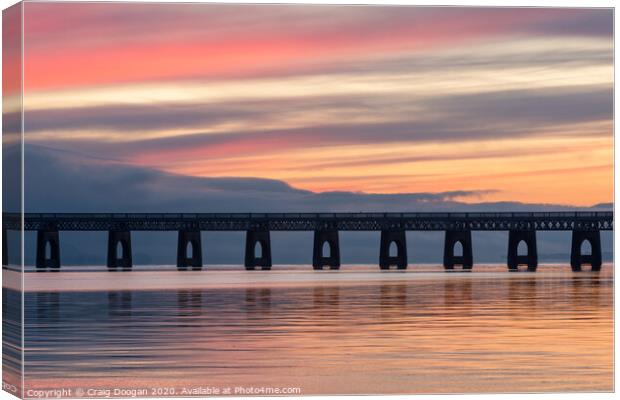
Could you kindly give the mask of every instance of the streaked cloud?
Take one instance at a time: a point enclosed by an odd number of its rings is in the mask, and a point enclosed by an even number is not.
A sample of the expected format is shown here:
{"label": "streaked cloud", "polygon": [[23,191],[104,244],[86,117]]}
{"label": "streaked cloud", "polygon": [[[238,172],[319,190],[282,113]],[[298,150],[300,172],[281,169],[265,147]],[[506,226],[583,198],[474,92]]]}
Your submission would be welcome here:
{"label": "streaked cloud", "polygon": [[[612,11],[603,9],[376,7],[339,6],[107,4],[27,3],[25,124],[28,143],[193,177],[262,178],[283,181],[307,191],[343,191],[394,194],[401,192],[457,193],[473,191],[483,200],[588,204],[611,201],[613,184],[612,115],[613,68]],[[576,194],[569,183],[577,180],[588,183],[588,189]]]}
{"label": "streaked cloud", "polygon": [[[170,132],[172,128],[188,131],[207,130],[204,135],[193,133],[187,135],[199,141],[202,136],[207,141],[234,140],[236,135],[245,136],[253,132],[274,133],[289,125],[292,129],[285,132],[288,136],[293,129],[326,131],[337,145],[348,132],[351,140],[363,142],[371,139],[373,132],[378,140],[448,140],[462,137],[466,140],[490,135],[482,128],[478,134],[456,126],[450,118],[458,119],[462,125],[481,124],[506,124],[511,132],[520,130],[524,133],[550,125],[558,125],[612,119],[611,87],[605,85],[519,90],[429,96],[376,94],[363,99],[356,96],[320,96],[258,101],[219,102],[210,104],[198,103],[179,103],[144,105],[115,105],[66,109],[62,108],[35,110],[29,112],[25,123],[31,140],[36,141],[40,132],[55,132],[54,139],[72,139],[73,131],[101,131],[104,137],[91,139],[103,140],[117,132],[123,136],[116,139],[121,142],[132,142],[144,139],[159,139],[151,134],[169,132],[165,137],[177,141],[182,134]],[[336,121],[345,116],[347,123],[325,124],[325,116],[331,113]],[[243,131],[235,132],[234,125],[243,127]],[[394,132],[395,137],[391,138],[390,132]],[[221,132],[227,135],[214,135]]]}
{"label": "streaked cloud", "polygon": [[[51,212],[213,212],[292,212],[366,211],[384,212],[385,210],[462,212],[491,211],[576,210],[561,204],[525,204],[517,202],[485,202],[480,200],[497,192],[491,187],[481,190],[461,190],[441,192],[423,192],[380,194],[339,191],[319,193],[299,189],[284,182],[276,180],[249,178],[204,178],[166,173],[153,169],[83,157],[66,151],[51,150],[28,144],[26,150],[30,168],[26,168],[26,212],[46,211]],[[94,240],[93,234],[63,233],[62,246],[71,246],[71,250],[63,253],[63,264],[85,264],[105,262],[105,239]],[[137,256],[147,254],[150,258],[141,262],[173,264],[175,253],[169,248],[175,232],[164,234],[133,232],[132,245]],[[427,232],[408,232],[409,248],[414,249],[411,262],[440,262],[444,236]],[[347,244],[342,248],[355,258],[351,259],[343,254],[343,262],[376,262],[379,243],[378,232],[356,233],[355,241],[347,242],[350,233],[342,232],[341,239]],[[214,263],[214,249],[228,249],[217,261],[223,263],[242,263],[243,233],[225,233],[205,237],[210,262]],[[312,233],[288,233],[282,236],[272,235],[277,249],[296,249],[285,259],[277,258],[276,262],[307,263],[311,260]],[[505,254],[506,239],[505,234],[496,233],[491,241],[474,237],[477,260],[500,262]],[[560,249],[568,260],[570,239],[565,232],[549,232],[538,235],[539,252],[543,257],[549,248]],[[25,243],[26,264],[34,264],[36,236],[27,232]],[[612,232],[602,232],[603,248],[606,252],[613,248]],[[4,156],[10,164],[12,157],[19,157],[19,153],[9,153]],[[596,210],[609,210],[612,205],[596,205]]]}
{"label": "streaked cloud", "polygon": [[396,51],[416,51],[440,47],[461,45],[490,36],[536,32],[568,22],[561,34],[579,36],[606,36],[604,32],[592,30],[590,26],[610,14],[607,10],[546,9],[542,8],[470,8],[268,5],[247,5],[97,4],[29,3],[26,7],[29,23],[25,33],[27,87],[31,90],[46,87],[98,85],[120,82],[206,78],[236,78],[260,75],[267,71],[284,71],[323,62]]}
{"label": "streaked cloud", "polygon": [[393,94],[414,94],[418,96],[430,96],[439,93],[465,94],[504,90],[545,88],[558,86],[611,85],[613,77],[613,46],[610,40],[582,38],[572,38],[569,42],[559,38],[533,38],[515,37],[497,39],[450,50],[430,50],[418,55],[394,54],[378,55],[374,53],[362,60],[335,63],[331,61],[323,67],[310,70],[296,70],[290,73],[242,79],[174,81],[163,80],[158,82],[114,84],[97,87],[68,88],[51,90],[29,90],[26,105],[27,110],[44,109],[54,107],[85,107],[114,104],[211,103],[236,101],[289,99],[299,97]]}

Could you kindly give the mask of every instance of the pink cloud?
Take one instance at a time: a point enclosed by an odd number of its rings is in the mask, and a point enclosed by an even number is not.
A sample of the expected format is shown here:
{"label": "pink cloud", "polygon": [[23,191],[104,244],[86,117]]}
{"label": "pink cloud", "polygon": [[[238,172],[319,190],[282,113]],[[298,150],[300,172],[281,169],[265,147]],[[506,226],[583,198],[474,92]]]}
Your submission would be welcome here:
{"label": "pink cloud", "polygon": [[195,78],[214,79],[260,75],[269,72],[300,69],[345,58],[357,59],[395,51],[414,52],[431,48],[461,44],[468,40],[477,40],[512,32],[531,24],[572,18],[581,11],[557,9],[503,9],[327,6],[261,6],[219,5],[91,3],[27,3],[25,38],[25,71],[27,88],[32,89],[99,85],[117,83]]}
{"label": "pink cloud", "polygon": [[5,95],[15,94],[21,90],[21,50],[22,8],[20,3],[9,8],[3,11],[2,18],[3,19],[2,38],[3,70],[2,79],[3,91]]}

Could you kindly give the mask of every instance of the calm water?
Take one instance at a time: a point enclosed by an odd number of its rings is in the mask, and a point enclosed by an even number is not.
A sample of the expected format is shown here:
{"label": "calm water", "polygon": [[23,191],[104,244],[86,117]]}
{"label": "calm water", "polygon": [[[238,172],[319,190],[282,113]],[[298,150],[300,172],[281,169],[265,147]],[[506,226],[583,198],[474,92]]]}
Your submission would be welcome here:
{"label": "calm water", "polygon": [[[428,267],[424,273],[412,268],[405,272],[382,272],[366,267],[345,267],[340,271],[313,272],[309,267],[302,270],[169,272],[163,271],[120,273],[94,272],[65,272],[50,274],[26,274],[25,315],[25,337],[26,389],[71,389],[71,397],[81,390],[125,388],[139,395],[205,395],[205,390],[268,388],[299,388],[301,394],[448,393],[461,392],[613,391],[613,266],[605,265],[600,273],[571,273],[569,267],[540,266],[537,273],[507,273],[504,267],[476,266],[472,273],[444,273],[438,268]],[[4,333],[5,364],[11,365],[11,342],[19,336]],[[6,311],[4,321],[5,332],[17,314]],[[5,288],[4,297],[20,294]],[[5,370],[5,380],[11,380],[10,371]],[[106,392],[89,392],[104,397]],[[147,290],[139,290],[142,281]]]}

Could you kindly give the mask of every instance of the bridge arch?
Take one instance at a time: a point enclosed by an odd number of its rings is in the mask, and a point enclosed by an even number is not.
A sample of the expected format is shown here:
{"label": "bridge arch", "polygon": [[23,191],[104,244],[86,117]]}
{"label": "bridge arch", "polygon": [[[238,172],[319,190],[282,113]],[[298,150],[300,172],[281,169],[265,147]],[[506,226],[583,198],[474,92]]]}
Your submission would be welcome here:
{"label": "bridge arch", "polygon": [[529,250],[528,245],[525,240],[520,240],[518,244],[517,245],[517,255],[520,256],[525,256],[528,254]]}
{"label": "bridge arch", "polygon": [[584,256],[591,256],[593,251],[593,246],[590,240],[591,239],[585,238],[581,243],[580,247],[581,255]]}
{"label": "bridge arch", "polygon": [[321,256],[325,258],[327,258],[332,257],[333,251],[333,244],[330,240],[325,240],[322,245],[321,248]]}
{"label": "bridge arch", "polygon": [[390,243],[389,248],[389,256],[392,257],[397,257],[401,251],[400,250],[398,245],[396,241],[392,240]]}
{"label": "bridge arch", "polygon": [[194,248],[193,241],[188,241],[186,250],[186,254],[187,258],[193,258],[194,252]]}
{"label": "bridge arch", "polygon": [[456,240],[453,247],[453,256],[458,257],[462,257],[464,253],[464,245],[461,240]]}
{"label": "bridge arch", "polygon": [[262,241],[258,240],[255,242],[254,249],[254,257],[257,258],[262,258],[263,256],[264,249],[264,245]]}
{"label": "bridge arch", "polygon": [[123,251],[123,246],[121,241],[118,241],[116,245],[114,255],[117,259],[121,257],[122,257]]}
{"label": "bridge arch", "polygon": [[47,240],[45,246],[45,259],[47,260],[51,259],[52,255],[52,245],[51,241]]}

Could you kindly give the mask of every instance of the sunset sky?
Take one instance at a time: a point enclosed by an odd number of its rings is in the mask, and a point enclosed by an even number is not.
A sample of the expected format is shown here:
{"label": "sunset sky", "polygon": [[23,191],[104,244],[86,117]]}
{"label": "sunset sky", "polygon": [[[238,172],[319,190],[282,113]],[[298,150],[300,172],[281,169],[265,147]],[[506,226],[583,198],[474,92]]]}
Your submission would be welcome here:
{"label": "sunset sky", "polygon": [[25,137],[28,145],[65,151],[68,157],[80,157],[93,163],[138,166],[171,173],[203,177],[253,177],[280,180],[296,188],[317,192],[413,193],[464,192],[455,199],[466,202],[510,201],[588,206],[613,200],[613,160],[612,111],[613,63],[612,9],[533,9],[322,6],[108,3],[24,3],[24,81]]}

